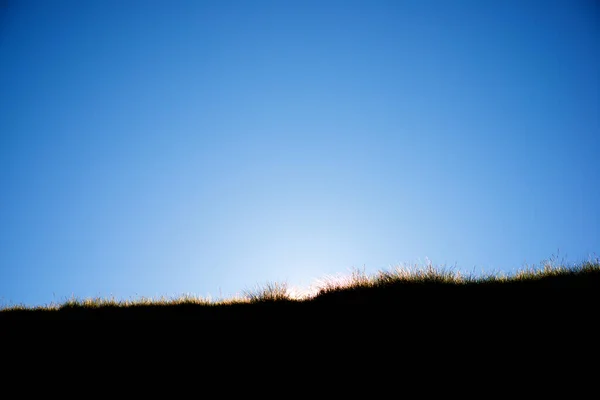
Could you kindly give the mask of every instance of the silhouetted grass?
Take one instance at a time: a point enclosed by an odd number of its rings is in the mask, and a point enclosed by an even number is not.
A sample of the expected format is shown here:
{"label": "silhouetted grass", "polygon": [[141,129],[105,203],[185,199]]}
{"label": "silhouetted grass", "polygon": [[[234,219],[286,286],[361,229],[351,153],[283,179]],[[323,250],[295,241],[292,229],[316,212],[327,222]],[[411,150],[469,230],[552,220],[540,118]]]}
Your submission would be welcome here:
{"label": "silhouetted grass", "polygon": [[161,320],[165,319],[246,321],[282,319],[341,318],[365,318],[379,313],[388,317],[401,316],[403,320],[454,315],[455,321],[480,309],[485,313],[506,316],[521,314],[559,313],[562,309],[574,313],[585,310],[594,311],[600,285],[600,259],[594,259],[570,267],[551,260],[545,261],[542,266],[523,269],[513,274],[491,274],[484,276],[464,275],[446,268],[422,267],[400,267],[390,271],[382,271],[370,276],[356,269],[349,277],[327,277],[318,283],[312,292],[300,295],[283,283],[268,283],[264,286],[245,291],[243,296],[222,300],[212,300],[188,294],[175,298],[144,298],[123,301],[112,298],[69,299],[63,303],[32,307],[21,305],[6,306],[0,310],[0,320],[10,321],[88,319]]}

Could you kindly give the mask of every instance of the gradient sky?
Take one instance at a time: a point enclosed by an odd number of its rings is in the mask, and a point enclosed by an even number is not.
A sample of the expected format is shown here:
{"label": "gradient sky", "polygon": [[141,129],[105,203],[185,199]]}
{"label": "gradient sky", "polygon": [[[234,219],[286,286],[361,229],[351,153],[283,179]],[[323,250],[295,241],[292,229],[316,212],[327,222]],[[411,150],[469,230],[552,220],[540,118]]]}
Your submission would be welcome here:
{"label": "gradient sky", "polygon": [[223,299],[272,281],[305,287],[326,276],[349,273],[354,267],[372,273],[402,265],[430,263],[472,273],[511,272],[555,256],[579,263],[600,251],[600,10],[595,1],[422,1],[285,1],[4,0],[0,6],[0,304],[40,305],[96,296],[128,299],[189,294]]}

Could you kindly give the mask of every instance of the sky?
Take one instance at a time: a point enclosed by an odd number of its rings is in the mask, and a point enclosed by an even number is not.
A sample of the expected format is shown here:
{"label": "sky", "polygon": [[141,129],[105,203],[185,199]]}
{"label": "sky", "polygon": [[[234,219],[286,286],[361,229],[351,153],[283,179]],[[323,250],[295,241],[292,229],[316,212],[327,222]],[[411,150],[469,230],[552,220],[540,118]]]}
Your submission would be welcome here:
{"label": "sky", "polygon": [[326,0],[216,0],[212,1],[150,0],[3,0],[0,4],[0,304],[47,305],[72,298],[109,297],[126,300],[188,294],[215,299],[229,298],[274,282],[304,289],[325,277],[361,270],[369,275],[401,266],[430,265],[473,274],[510,273],[553,257],[575,263],[600,255],[600,8],[593,0],[536,1]]}

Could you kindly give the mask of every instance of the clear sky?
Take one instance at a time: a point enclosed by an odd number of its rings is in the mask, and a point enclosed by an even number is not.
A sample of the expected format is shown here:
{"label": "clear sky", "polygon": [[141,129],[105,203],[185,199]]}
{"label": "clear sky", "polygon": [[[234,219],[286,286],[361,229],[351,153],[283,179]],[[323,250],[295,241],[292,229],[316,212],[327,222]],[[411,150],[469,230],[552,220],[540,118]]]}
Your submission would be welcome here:
{"label": "clear sky", "polygon": [[128,299],[189,294],[223,299],[269,282],[284,282],[301,288],[329,275],[349,273],[354,267],[372,273],[401,265],[430,263],[467,272],[511,272],[556,255],[576,263],[598,254],[600,247],[600,7],[593,0],[533,1],[322,0],[290,1],[4,0],[0,6],[0,304],[38,305],[96,296]]}

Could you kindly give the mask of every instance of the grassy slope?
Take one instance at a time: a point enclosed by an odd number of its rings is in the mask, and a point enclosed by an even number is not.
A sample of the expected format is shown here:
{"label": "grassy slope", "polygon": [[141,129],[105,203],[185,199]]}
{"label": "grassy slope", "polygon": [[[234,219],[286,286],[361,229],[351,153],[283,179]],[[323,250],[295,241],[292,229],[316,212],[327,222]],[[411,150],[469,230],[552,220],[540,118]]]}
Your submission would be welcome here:
{"label": "grassy slope", "polygon": [[600,260],[594,260],[571,267],[545,265],[542,269],[521,271],[511,276],[492,275],[485,277],[473,278],[431,268],[409,271],[405,269],[392,272],[381,272],[374,277],[354,272],[348,284],[330,283],[321,287],[315,295],[303,298],[294,298],[289,295],[286,285],[269,285],[261,292],[248,293],[245,299],[232,299],[215,302],[189,296],[170,300],[143,300],[126,302],[104,299],[70,300],[63,304],[38,307],[13,306],[0,310],[0,321],[74,320],[125,320],[129,321],[178,320],[241,322],[276,321],[362,321],[384,315],[386,319],[407,322],[447,321],[470,323],[474,317],[486,315],[495,320],[512,319],[534,320],[538,318],[568,318],[585,317],[597,311],[596,301],[600,287]]}

